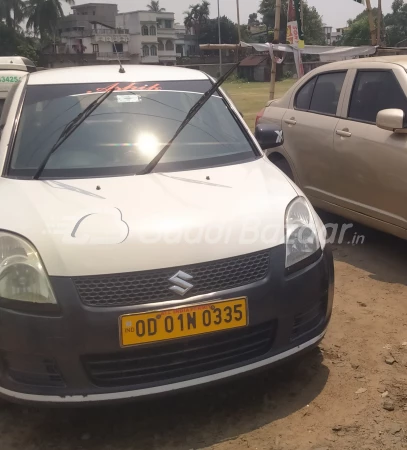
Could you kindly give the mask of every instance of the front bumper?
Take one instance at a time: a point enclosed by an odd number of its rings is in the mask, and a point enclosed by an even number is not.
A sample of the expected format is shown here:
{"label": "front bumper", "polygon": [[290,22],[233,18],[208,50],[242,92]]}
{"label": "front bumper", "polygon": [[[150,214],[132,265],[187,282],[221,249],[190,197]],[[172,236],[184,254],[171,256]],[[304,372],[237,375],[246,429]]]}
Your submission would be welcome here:
{"label": "front bumper", "polygon": [[[264,279],[246,286],[175,302],[177,306],[191,305],[212,300],[247,297],[250,321],[249,325],[257,334],[257,327],[270,327],[269,345],[261,354],[243,353],[237,358],[225,358],[209,364],[201,364],[165,379],[154,373],[153,377],[140,376],[140,382],[118,383],[100,383],[91,372],[89,360],[97,364],[108,356],[119,364],[124,373],[126,368],[126,360],[133,355],[134,349],[120,348],[118,318],[124,314],[162,309],[174,306],[174,302],[122,307],[96,308],[83,305],[70,278],[54,277],[51,281],[62,312],[57,315],[37,315],[1,308],[0,321],[0,395],[14,401],[33,403],[66,404],[109,402],[154,395],[206,384],[232,377],[275,364],[316,346],[323,337],[330,319],[332,310],[334,275],[332,254],[329,248],[325,249],[320,259],[306,268],[288,276],[284,275],[285,246],[278,246],[270,250],[270,271]],[[210,335],[214,344],[224,345],[222,340],[223,332]],[[158,343],[152,348],[159,353],[162,344]],[[193,341],[198,343],[203,338],[198,337]],[[188,338],[183,342],[188,348]]]}

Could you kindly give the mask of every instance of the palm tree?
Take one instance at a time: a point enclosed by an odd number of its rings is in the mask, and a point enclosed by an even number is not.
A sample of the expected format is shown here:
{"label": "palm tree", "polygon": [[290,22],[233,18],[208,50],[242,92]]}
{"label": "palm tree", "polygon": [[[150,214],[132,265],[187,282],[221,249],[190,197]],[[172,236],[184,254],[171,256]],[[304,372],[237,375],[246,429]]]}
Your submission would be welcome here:
{"label": "palm tree", "polygon": [[149,11],[154,12],[162,12],[166,11],[165,8],[160,8],[159,1],[160,0],[154,1],[156,0],[151,0],[151,3],[147,5],[146,5]]}
{"label": "palm tree", "polygon": [[[32,28],[36,34],[38,33],[43,40],[47,34],[55,35],[58,21],[64,14],[60,0],[27,0],[26,15],[28,19],[26,25],[27,29]],[[75,4],[74,0],[66,0],[64,1],[70,5]]]}
{"label": "palm tree", "polygon": [[206,0],[202,0],[202,3],[189,6],[190,10],[183,13],[187,16],[184,19],[184,24],[187,29],[194,29],[195,35],[198,36],[198,42],[200,39],[200,35],[203,25],[208,21],[210,12],[209,9],[210,3]]}
{"label": "palm tree", "polygon": [[18,29],[21,22],[25,16],[25,2],[22,0],[0,0],[0,21],[4,20],[7,26],[14,29]]}

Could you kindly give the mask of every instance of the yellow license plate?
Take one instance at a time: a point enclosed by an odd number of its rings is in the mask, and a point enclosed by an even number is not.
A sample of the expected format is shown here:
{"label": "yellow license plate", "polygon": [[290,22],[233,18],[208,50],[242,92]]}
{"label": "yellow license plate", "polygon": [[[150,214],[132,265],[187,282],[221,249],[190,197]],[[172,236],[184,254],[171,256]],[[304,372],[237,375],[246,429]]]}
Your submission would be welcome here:
{"label": "yellow license plate", "polygon": [[119,323],[122,346],[131,346],[153,342],[169,340],[219,331],[242,327],[248,325],[247,302],[247,298],[239,298],[228,300],[200,304],[145,313],[131,314],[120,317]]}

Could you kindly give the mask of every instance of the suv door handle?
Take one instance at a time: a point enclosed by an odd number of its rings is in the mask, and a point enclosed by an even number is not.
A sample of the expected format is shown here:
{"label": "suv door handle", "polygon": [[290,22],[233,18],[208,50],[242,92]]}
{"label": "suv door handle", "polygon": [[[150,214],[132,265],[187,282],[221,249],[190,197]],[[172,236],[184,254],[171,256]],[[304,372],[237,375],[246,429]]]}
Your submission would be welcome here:
{"label": "suv door handle", "polygon": [[352,134],[348,129],[345,129],[341,130],[336,130],[336,134],[342,137],[351,137],[352,135]]}
{"label": "suv door handle", "polygon": [[291,125],[296,125],[297,122],[296,121],[294,117],[290,118],[292,119],[286,119],[285,122],[286,124]]}

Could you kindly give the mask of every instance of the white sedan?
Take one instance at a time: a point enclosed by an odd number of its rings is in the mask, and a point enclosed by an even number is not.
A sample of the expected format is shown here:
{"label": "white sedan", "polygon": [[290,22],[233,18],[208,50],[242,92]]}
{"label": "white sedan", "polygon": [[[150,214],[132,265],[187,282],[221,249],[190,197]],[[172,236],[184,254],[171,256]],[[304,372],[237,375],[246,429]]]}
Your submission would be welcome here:
{"label": "white sedan", "polygon": [[268,148],[282,144],[282,131],[271,125],[257,128],[257,142],[224,92],[205,73],[181,68],[126,66],[124,70],[112,65],[49,70],[25,75],[7,101],[1,117],[0,162],[1,171],[0,260],[1,356],[0,395],[13,401],[57,404],[106,402],[141,397],[211,383],[271,365],[315,347],[324,336],[331,316],[333,296],[333,256],[325,244],[324,226],[302,192],[266,158],[261,147]]}

